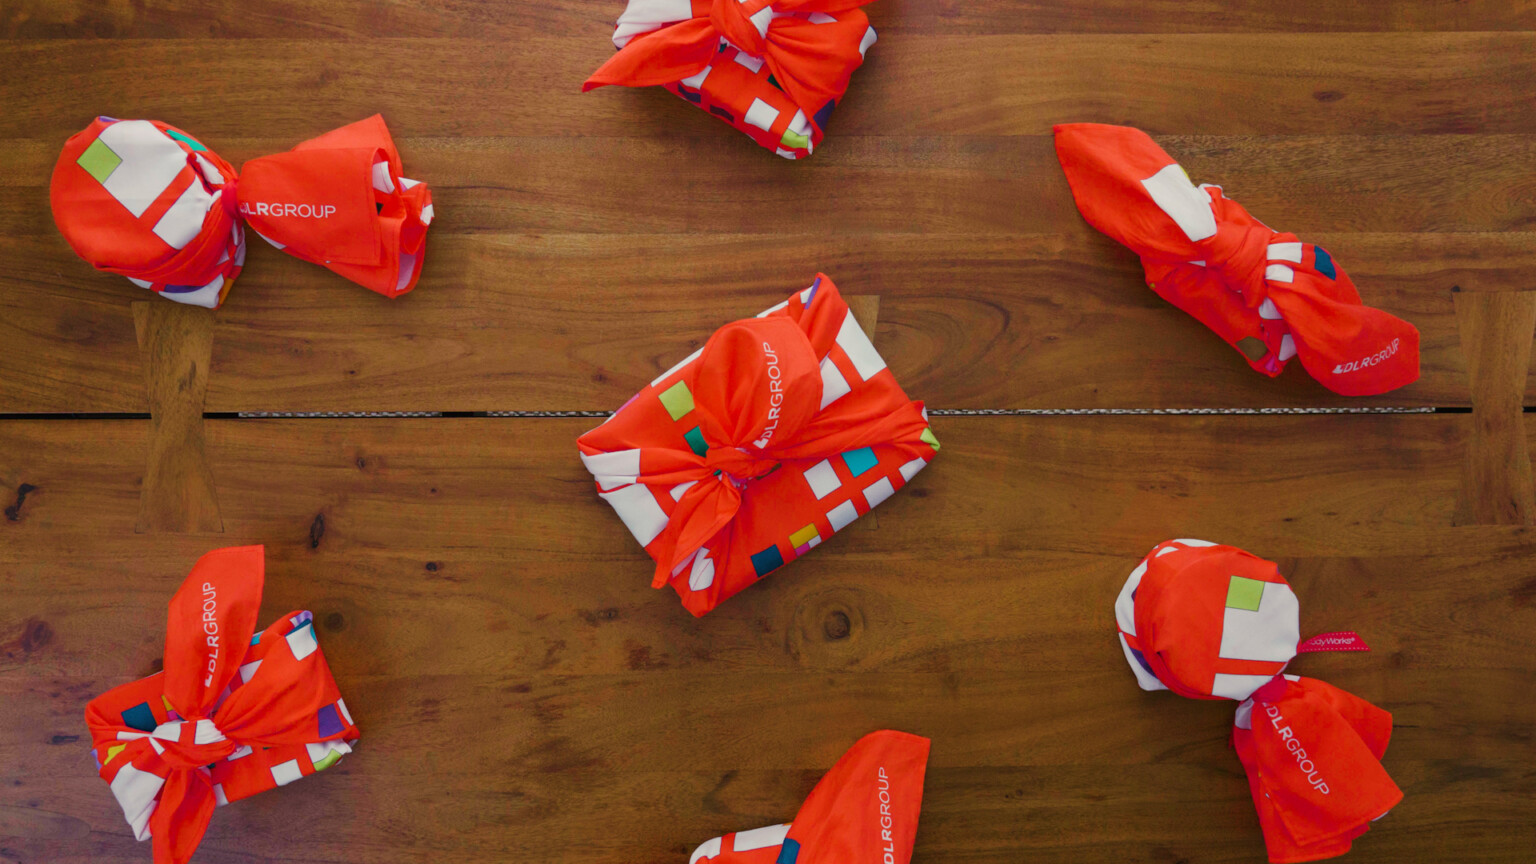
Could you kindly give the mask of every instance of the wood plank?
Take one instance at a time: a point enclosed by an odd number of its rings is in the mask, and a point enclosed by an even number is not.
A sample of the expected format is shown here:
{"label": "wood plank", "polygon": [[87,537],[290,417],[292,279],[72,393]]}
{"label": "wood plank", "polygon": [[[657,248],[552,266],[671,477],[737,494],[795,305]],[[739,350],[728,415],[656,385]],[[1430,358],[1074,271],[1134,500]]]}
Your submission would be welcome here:
{"label": "wood plank", "polygon": [[223,529],[213,479],[205,454],[203,420],[214,320],[212,310],[144,300],[132,304],[150,406],[151,419],[139,513],[136,532],[218,532]]}
{"label": "wood plank", "polygon": [[[1333,396],[1297,368],[1274,380],[1255,374],[1221,340],[1144,288],[1135,257],[1080,223],[1068,233],[1048,235],[680,236],[447,234],[435,237],[420,288],[399,301],[384,301],[320,269],[258,245],[218,319],[207,402],[211,411],[603,410],[622,403],[642,384],[690,352],[717,326],[770,305],[824,269],[848,295],[879,294],[884,298],[876,343],[909,393],[936,408],[1142,408],[1471,404],[1450,290],[1499,291],[1527,288],[1536,235],[1310,234],[1348,268],[1369,302],[1416,323],[1423,337],[1422,378],[1416,384],[1368,401]],[[0,249],[18,262],[4,278],[18,290],[0,293],[0,333],[11,348],[0,355],[0,411],[145,411],[147,405],[126,306],[143,295],[119,277],[92,273],[56,238],[0,240]]]}
{"label": "wood plank", "polygon": [[[432,36],[477,39],[515,39],[554,35],[604,36],[623,5],[619,0],[569,0],[558,5],[532,0],[509,0],[489,6],[472,3],[441,4],[422,0],[398,0],[382,7],[367,0],[204,0],[195,4],[104,5],[83,0],[16,0],[7,19],[0,20],[3,38],[216,38],[231,39],[274,38],[338,39]],[[1232,0],[1214,6],[1200,0],[1177,0],[1150,7],[1135,0],[1066,0],[1059,2],[992,0],[883,0],[866,8],[880,34],[1132,33],[1235,32],[1518,31],[1536,29],[1536,5],[1529,0],[1469,0],[1457,3],[1336,4],[1317,0],[1298,0],[1283,7],[1260,0]]]}
{"label": "wood plank", "polygon": [[[630,132],[651,132],[650,137],[401,138],[405,170],[431,183],[441,214],[434,220],[433,237],[461,233],[802,234],[934,233],[1015,234],[1076,232],[1082,224],[1047,134],[941,137],[913,135],[839,136],[814,157],[797,164],[771,156],[665,92],[628,94],[651,103],[651,115]],[[1328,233],[1530,232],[1536,205],[1509,183],[1510,165],[1536,161],[1536,135],[1406,136],[1158,136],[1196,181],[1216,183],[1267,223],[1305,236]],[[0,163],[14,167],[14,179],[0,183],[0,224],[6,235],[57,236],[47,201],[47,181],[63,141],[84,123],[80,114],[52,136],[30,140],[0,140]],[[331,126],[307,116],[303,131],[286,138],[242,138],[217,134],[189,121],[180,121],[233,163],[283,150]],[[669,178],[662,190],[635,180],[646,175]],[[386,112],[397,133],[413,131]]]}
{"label": "wood plank", "polygon": [[1526,440],[1522,403],[1529,376],[1532,339],[1536,337],[1536,292],[1456,295],[1456,305],[1472,390],[1474,420],[1465,463],[1465,477],[1457,514],[1457,523],[1536,524],[1536,488],[1533,484],[1529,446]]}
{"label": "wood plank", "polygon": [[[1110,599],[1134,562],[1160,540],[1187,535],[1237,544],[1279,560],[1308,590],[1307,621],[1315,629],[1354,627],[1360,614],[1385,616],[1370,638],[1382,652],[1402,652],[1416,664],[1499,665],[1501,653],[1521,644],[1535,534],[1519,526],[1452,527],[1469,415],[1326,417],[1167,417],[935,418],[945,452],[914,486],[876,512],[804,562],[733,599],[701,622],[687,617],[669,594],[650,590],[648,560],[594,492],[574,453],[574,441],[591,419],[209,420],[207,450],[223,507],[225,534],[133,536],[148,423],[141,421],[10,421],[0,424],[0,488],[34,487],[5,529],[0,584],[38,611],[11,613],[2,632],[21,645],[34,618],[56,635],[48,652],[26,662],[35,675],[147,673],[161,646],[143,622],[161,620],[167,595],[202,550],[241,543],[269,544],[268,616],[307,603],[326,633],[355,645],[359,673],[489,673],[509,662],[575,674],[632,670],[653,662],[671,668],[943,670],[986,668],[1006,656],[1010,667],[1054,669],[1105,624],[1082,590]],[[1444,614],[1467,624],[1456,651],[1441,658],[1416,640],[1445,638]],[[968,607],[966,631],[933,626],[933,610],[953,602]],[[977,633],[1014,632],[1059,637],[997,646]],[[825,623],[839,612],[849,619],[850,638],[826,640]],[[741,628],[745,642],[720,641],[721,619]],[[1038,597],[1037,603],[988,604],[987,595]],[[485,638],[516,641],[491,653],[476,647]],[[112,603],[93,602],[104,582],[112,586]],[[1488,581],[1473,590],[1464,579],[1473,570]]]}
{"label": "wood plank", "polygon": [[[102,783],[79,768],[82,704],[101,689],[156,668],[165,603],[193,557],[214,545],[264,539],[272,545],[264,620],[296,606],[313,609],[328,656],[364,732],[363,747],[327,774],[219,811],[200,860],[328,862],[469,860],[677,861],[708,836],[784,819],[854,736],[885,725],[936,737],[917,861],[1145,859],[1166,854],[1198,862],[1252,860],[1261,844],[1239,765],[1224,742],[1230,707],[1138,692],[1108,638],[1108,611],[1125,573],[1151,543],[1172,533],[1228,539],[1278,558],[1303,598],[1303,629],[1358,628],[1376,648],[1370,655],[1307,655],[1296,667],[1391,709],[1399,725],[1386,763],[1409,798],[1355,848],[1352,861],[1431,860],[1444,848],[1463,861],[1516,861],[1536,835],[1527,819],[1528,693],[1536,678],[1526,636],[1536,622],[1530,575],[1536,536],[1523,527],[1449,527],[1460,474],[1451,453],[1469,439],[1469,415],[1326,418],[938,418],[945,456],[878,511],[878,529],[845,532],[811,557],[697,621],[648,586],[643,556],[594,495],[569,447],[586,420],[209,420],[207,442],[225,508],[227,535],[131,535],[147,422],[15,421],[0,423],[0,481],[36,483],[0,549],[0,585],[14,605],[0,616],[0,699],[20,714],[0,731],[0,837],[19,861],[142,861]],[[1067,521],[1101,529],[1091,549],[1061,550]],[[831,610],[850,616],[848,636],[829,640],[820,624]]]}
{"label": "wood plank", "polygon": [[[890,35],[870,55],[834,122],[835,135],[1040,135],[1062,121],[1135,122],[1152,132],[1244,135],[1532,133],[1536,118],[1526,87],[1536,66],[1536,33],[1482,33],[1047,35]],[[668,143],[679,130],[718,127],[718,122],[661,91],[580,93],[580,83],[613,52],[604,26],[591,36],[540,36],[520,39],[515,50],[499,39],[24,40],[6,42],[11,74],[0,85],[0,99],[14,108],[0,119],[0,138],[54,137],[103,112],[164,119],[213,142],[259,128],[267,135],[297,139],[381,111],[402,134],[422,136],[630,136],[641,130],[663,129]],[[61,69],[70,69],[70,87],[46,86]],[[261,82],[261,86],[209,87],[214,80]],[[738,141],[737,159],[752,145]]]}
{"label": "wood plank", "polygon": [[[347,694],[364,731],[363,748],[326,774],[217,812],[203,855],[213,862],[275,857],[299,862],[472,860],[503,861],[510,856],[598,862],[683,860],[693,846],[712,835],[789,818],[818,775],[871,723],[947,729],[934,747],[916,861],[1100,860],[1099,849],[1136,861],[1151,848],[1172,848],[1193,861],[1250,861],[1261,844],[1240,768],[1224,740],[1230,709],[1135,692],[1123,670],[1114,675],[1044,675],[1031,686],[1006,673],[970,677],[958,686],[941,674],[838,676],[829,680],[683,677],[671,672],[571,680],[518,695],[514,679],[486,676],[378,679]],[[1408,791],[1404,804],[1356,845],[1352,861],[1518,860],[1532,836],[1521,799],[1526,791],[1517,760],[1534,755],[1521,736],[1522,707],[1511,697],[1458,710],[1457,697],[1469,695],[1456,673],[1394,672],[1398,686],[1442,694],[1417,711],[1353,680],[1336,681],[1417,722],[1399,729],[1385,762]],[[77,768],[79,743],[29,747],[23,763],[51,781],[46,810],[28,812],[13,787],[0,794],[19,802],[13,820],[34,836],[21,838],[23,861],[46,849],[50,861],[141,860],[103,783]],[[620,702],[654,699],[688,715],[656,728],[634,728]],[[0,694],[24,697],[28,718],[43,729],[57,728],[66,716],[37,710],[61,702],[5,684]],[[1513,689],[1531,686],[1530,674],[1484,672],[1485,684]],[[601,702],[574,719],[563,697],[593,695]],[[60,684],[80,692],[105,682],[76,677]],[[719,748],[693,747],[687,737],[702,732]],[[423,694],[457,695],[455,711]],[[676,744],[645,747],[630,735],[641,735]],[[455,746],[423,752],[423,741],[455,741]],[[1021,707],[1012,713],[991,711],[1001,698]],[[1443,750],[1447,737],[1465,745],[1454,757]],[[1433,850],[1447,846],[1463,857],[1437,859]],[[1474,712],[1487,725],[1456,726]],[[1085,743],[1112,756],[1076,754]],[[293,835],[315,838],[295,847]]]}

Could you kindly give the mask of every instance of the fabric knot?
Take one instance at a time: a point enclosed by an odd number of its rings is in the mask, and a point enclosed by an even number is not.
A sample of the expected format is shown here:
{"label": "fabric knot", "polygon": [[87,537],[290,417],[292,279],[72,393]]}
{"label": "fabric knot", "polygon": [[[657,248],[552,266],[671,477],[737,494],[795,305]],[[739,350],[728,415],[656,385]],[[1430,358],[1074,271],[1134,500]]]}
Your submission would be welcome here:
{"label": "fabric knot", "polygon": [[167,765],[176,770],[193,770],[213,763],[233,753],[241,745],[225,736],[211,718],[196,717],[159,724],[150,736],[158,745],[156,751]]}
{"label": "fabric knot", "polygon": [[1245,225],[1235,224],[1224,225],[1209,242],[1210,256],[1209,266],[1215,267],[1222,275],[1227,285],[1242,296],[1244,304],[1251,308],[1260,306],[1269,294],[1266,273],[1269,246],[1275,236],[1275,232],[1261,224],[1254,223]]}
{"label": "fabric knot", "polygon": [[1250,698],[1257,703],[1265,703],[1278,701],[1285,695],[1288,685],[1287,679],[1281,674],[1277,674],[1267,682],[1254,690]]}
{"label": "fabric knot", "polygon": [[231,220],[240,221],[238,190],[239,180],[238,176],[231,175],[221,187],[220,203],[224,211]]}
{"label": "fabric knot", "polygon": [[711,24],[724,38],[739,49],[755,56],[762,56],[767,46],[767,35],[773,20],[773,11],[771,0],[714,0],[710,15]]}
{"label": "fabric knot", "polygon": [[777,460],[761,457],[739,447],[716,447],[708,450],[705,459],[705,466],[707,470],[720,472],[731,480],[738,488],[771,472],[780,465]]}

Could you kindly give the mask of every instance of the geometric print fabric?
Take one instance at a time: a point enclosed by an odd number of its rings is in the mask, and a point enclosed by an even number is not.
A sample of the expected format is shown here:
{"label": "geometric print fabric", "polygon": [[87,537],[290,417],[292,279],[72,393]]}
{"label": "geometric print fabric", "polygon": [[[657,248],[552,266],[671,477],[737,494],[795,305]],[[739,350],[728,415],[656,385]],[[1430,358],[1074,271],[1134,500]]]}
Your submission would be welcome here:
{"label": "geometric print fabric", "polygon": [[[166,650],[167,671],[114,688],[90,701],[85,712],[98,771],[113,791],[137,839],[156,838],[156,857],[190,855],[203,831],[179,809],[157,815],[168,777],[186,769],[204,774],[208,787],[190,784],[169,807],[179,807],[202,798],[220,806],[328,768],[350,751],[360,734],[320,652],[310,612],[294,612],[248,637],[259,602],[262,571],[260,547],[239,547],[214,551],[202,557],[172,603]],[[203,673],[171,660],[202,658],[207,628],[235,643],[215,647],[223,654],[217,680],[227,682],[221,691],[185,689]],[[192,717],[185,716],[172,701],[172,693],[190,694]],[[238,742],[244,736],[281,743],[258,747]],[[196,594],[198,584],[204,593],[190,606],[182,599]]]}
{"label": "geometric print fabric", "polygon": [[[649,80],[750,136],[757,143],[784,158],[799,159],[810,155],[821,141],[827,125],[854,72],[878,37],[861,10],[807,11],[819,4],[802,2],[800,10],[781,12],[768,5],[750,17],[751,25],[765,42],[733,44],[726,34],[710,29],[707,39],[714,54],[704,66],[691,73],[678,72],[676,81]],[[631,0],[616,25],[613,42],[623,56],[627,48],[645,54],[654,47],[644,36],[684,22],[710,20],[711,3],[683,0]],[[636,85],[654,62],[669,62],[657,56],[637,61],[639,68],[628,68],[622,55],[594,75],[584,89],[605,84]],[[775,62],[793,70],[795,96],[773,75]],[[769,37],[774,27],[793,31],[784,41]]]}
{"label": "geometric print fabric", "polygon": [[[684,561],[674,569],[670,582],[690,611],[701,615],[744,587],[810,551],[908,483],[937,453],[938,440],[927,427],[920,406],[907,399],[828,278],[820,275],[813,285],[758,316],[783,315],[800,318],[811,329],[813,345],[822,340],[823,411],[910,411],[916,408],[918,429],[911,440],[889,444],[877,443],[815,458],[785,460],[742,490],[740,508],[726,528],[705,544],[698,557],[710,561],[708,569]],[[693,481],[670,487],[636,483],[642,456],[660,445],[706,456],[692,385],[699,351],[652,382],[603,424],[580,439],[582,460],[596,480],[599,494],[654,557],[660,553],[654,545],[670,525],[670,514]],[[841,393],[827,404],[828,368],[834,369]],[[717,477],[699,482],[725,482]]]}

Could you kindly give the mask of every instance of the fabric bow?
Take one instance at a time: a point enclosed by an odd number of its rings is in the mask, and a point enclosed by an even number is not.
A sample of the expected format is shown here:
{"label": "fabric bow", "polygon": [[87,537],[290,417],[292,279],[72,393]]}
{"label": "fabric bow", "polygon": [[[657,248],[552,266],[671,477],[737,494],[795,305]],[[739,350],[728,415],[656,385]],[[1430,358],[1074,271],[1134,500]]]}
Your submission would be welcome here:
{"label": "fabric bow", "polygon": [[1354,634],[1331,634],[1299,644],[1299,602],[1275,564],[1239,549],[1183,538],[1159,544],[1130,575],[1115,604],[1121,646],[1142,690],[1169,690],[1189,698],[1238,700],[1232,740],[1248,777],[1270,860],[1279,864],[1337,857],[1403,797],[1381,764],[1393,727],[1390,713],[1324,682],[1282,673],[1295,654],[1323,650],[1366,650]]}
{"label": "fabric bow", "polygon": [[752,482],[770,473],[784,460],[825,458],[875,445],[905,447],[913,458],[933,452],[920,440],[927,425],[919,407],[897,412],[822,411],[823,383],[821,359],[831,349],[831,333],[822,328],[827,345],[815,346],[808,335],[808,324],[785,315],[741,320],[720,328],[703,347],[692,397],[704,451],[666,447],[642,448],[635,482],[665,490],[689,483],[652,553],[659,551],[652,586],[660,589],[694,554],[733,521]]}
{"label": "fabric bow", "polygon": [[738,832],[706,841],[694,850],[689,864],[849,864],[853,862],[880,862],[884,864],[909,864],[919,820],[927,759],[930,749],[930,739],[897,731],[885,730],[868,734],[853,745],[813,789],[791,823]]}
{"label": "fabric bow", "polygon": [[55,222],[73,250],[100,270],[117,273],[176,302],[218,308],[245,263],[245,223],[274,246],[391,298],[412,290],[420,275],[427,229],[434,215],[428,185],[403,177],[400,158],[383,119],[376,115],[298,145],[291,151],[250,160],[237,175],[232,166],[187,133],[158,121],[99,118],[67,142],[53,172],[50,195]]}
{"label": "fabric bow", "polygon": [[138,839],[152,838],[155,864],[183,864],[191,858],[206,831],[214,807],[283,784],[331,766],[359,738],[316,640],[309,612],[293,612],[253,638],[264,579],[263,546],[220,549],[202,556],[170,603],[163,672],[105,693],[88,704],[86,715],[102,777],[109,783]]}
{"label": "fabric bow", "polygon": [[[792,151],[809,151],[823,137],[825,124],[875,37],[861,8],[872,0],[691,0],[631,0],[612,37],[618,51],[583,83],[583,93],[608,84],[636,87],[684,83],[696,91],[707,77],[723,43],[753,59],[741,62],[756,74],[759,60],[768,67],[770,82],[787,95],[800,114],[786,117],[765,104],[762,109],[774,116],[754,123],[782,147]],[[679,94],[698,102],[696,94]]]}
{"label": "fabric bow", "polygon": [[1272,377],[1278,375],[1292,356],[1297,356],[1308,373],[1331,391],[1350,396],[1379,394],[1414,382],[1419,375],[1419,333],[1413,325],[1378,309],[1363,305],[1354,284],[1323,248],[1300,242],[1294,234],[1272,231],[1214,185],[1194,186],[1182,168],[1145,133],[1134,128],[1094,124],[1056,125],[1055,147],[1080,212],[1091,225],[1139,254],[1152,290],[1205,324],[1244,355],[1252,368]]}

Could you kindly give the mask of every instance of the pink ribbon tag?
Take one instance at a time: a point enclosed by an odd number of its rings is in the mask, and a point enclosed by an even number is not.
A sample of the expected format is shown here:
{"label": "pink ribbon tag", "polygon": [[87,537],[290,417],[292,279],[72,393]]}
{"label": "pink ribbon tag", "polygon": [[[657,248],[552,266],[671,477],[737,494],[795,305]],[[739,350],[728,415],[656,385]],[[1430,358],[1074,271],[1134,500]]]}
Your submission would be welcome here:
{"label": "pink ribbon tag", "polygon": [[1295,650],[1297,654],[1328,652],[1353,652],[1370,651],[1369,647],[1355,631],[1339,631],[1318,634],[1300,643]]}

